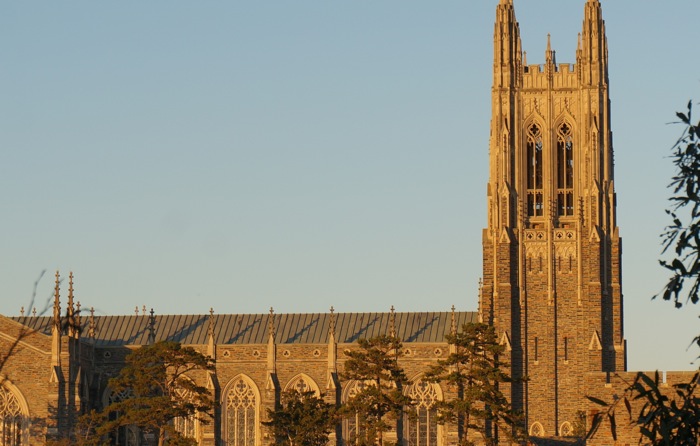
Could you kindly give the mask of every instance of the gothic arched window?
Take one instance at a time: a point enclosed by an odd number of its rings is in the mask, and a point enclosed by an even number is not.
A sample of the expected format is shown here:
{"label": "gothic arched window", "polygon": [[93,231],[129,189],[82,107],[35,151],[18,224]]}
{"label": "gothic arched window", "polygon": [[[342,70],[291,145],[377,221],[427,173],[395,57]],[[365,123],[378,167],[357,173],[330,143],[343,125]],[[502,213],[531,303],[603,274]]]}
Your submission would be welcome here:
{"label": "gothic arched window", "polygon": [[543,142],[540,127],[536,124],[534,124],[528,129],[526,146],[527,150],[527,192],[528,216],[540,217],[544,215],[543,172]]}
{"label": "gothic arched window", "polygon": [[[364,418],[362,414],[357,413],[347,417],[343,421],[343,444],[347,446],[366,442],[362,440],[366,432],[363,428],[363,424]],[[370,382],[360,381],[351,381],[345,391],[343,401],[346,402],[353,399],[361,392],[369,386],[374,384]],[[370,445],[374,440],[369,440]]]}
{"label": "gothic arched window", "polygon": [[25,415],[22,410],[17,396],[2,385],[0,388],[0,445],[5,446],[21,446],[23,443],[23,426],[25,419]]}
{"label": "gothic arched window", "polygon": [[574,216],[574,148],[572,132],[570,126],[565,123],[560,126],[557,133],[557,192],[558,216]]}
{"label": "gothic arched window", "polygon": [[224,441],[226,446],[255,446],[257,438],[258,410],[259,403],[256,389],[251,381],[242,376],[235,379],[225,396],[224,401],[224,411],[225,415],[224,432]]}
{"label": "gothic arched window", "polygon": [[414,416],[406,416],[404,422],[404,433],[405,443],[409,446],[438,446],[438,434],[437,411],[436,404],[440,399],[438,386],[420,379],[409,387],[407,394],[415,403],[413,407],[414,412]]}
{"label": "gothic arched window", "polygon": [[[176,432],[186,438],[197,439],[197,421],[195,415],[191,415],[186,417],[176,417],[173,421],[173,425]],[[184,389],[176,389],[175,391],[179,400],[184,401],[192,401],[192,392]]]}
{"label": "gothic arched window", "polygon": [[[119,446],[138,446],[142,444],[142,437],[140,429],[134,425],[130,425],[126,426],[121,426],[114,432],[110,434],[112,442],[110,443]],[[109,393],[109,397],[107,401],[107,405],[117,402],[123,401],[132,397],[132,393],[131,390],[124,390],[120,392],[111,392],[108,388]],[[121,415],[117,412],[111,412],[109,415],[110,421],[116,419]]]}
{"label": "gothic arched window", "polygon": [[319,388],[312,378],[302,373],[298,375],[291,380],[290,381],[285,388],[286,391],[295,390],[300,393],[313,392],[318,398],[321,394]]}

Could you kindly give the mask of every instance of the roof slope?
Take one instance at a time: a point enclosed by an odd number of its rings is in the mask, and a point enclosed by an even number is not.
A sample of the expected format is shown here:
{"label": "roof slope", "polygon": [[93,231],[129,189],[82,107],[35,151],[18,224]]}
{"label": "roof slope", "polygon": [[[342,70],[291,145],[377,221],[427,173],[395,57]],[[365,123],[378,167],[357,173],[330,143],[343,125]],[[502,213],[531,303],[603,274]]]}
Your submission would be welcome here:
{"label": "roof slope", "polygon": [[[275,339],[277,344],[322,344],[327,342],[331,317],[329,312],[309,314],[275,314]],[[215,343],[225,345],[262,344],[267,343],[269,314],[215,314],[214,319]],[[149,315],[126,315],[122,316],[95,316],[96,333],[95,344],[99,347],[130,345],[142,345],[147,343]],[[395,314],[396,335],[405,343],[418,342],[443,342],[445,334],[449,333],[451,325],[451,312],[409,312]],[[155,315],[156,341],[168,340],[188,344],[206,344],[210,315]],[[392,313],[336,313],[336,339],[338,343],[352,343],[361,338],[368,338],[388,333]],[[13,317],[12,319],[33,329],[48,334],[51,330],[52,317],[25,317]],[[454,312],[458,328],[464,323],[477,321],[478,317],[476,312]],[[87,333],[88,318],[82,317],[83,333]]]}

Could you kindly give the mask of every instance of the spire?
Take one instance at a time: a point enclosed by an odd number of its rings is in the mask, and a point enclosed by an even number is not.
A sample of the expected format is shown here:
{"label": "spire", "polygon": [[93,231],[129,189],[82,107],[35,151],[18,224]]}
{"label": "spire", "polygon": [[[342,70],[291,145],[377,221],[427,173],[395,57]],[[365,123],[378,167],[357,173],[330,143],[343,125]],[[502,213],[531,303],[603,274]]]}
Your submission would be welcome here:
{"label": "spire", "polygon": [[210,309],[208,321],[208,356],[213,359],[216,359],[216,353],[215,334],[214,311],[212,306]]}
{"label": "spire", "polygon": [[268,322],[268,344],[267,361],[267,365],[268,373],[271,375],[276,373],[276,355],[275,332],[275,315],[273,307],[270,307]]}
{"label": "spire", "polygon": [[69,279],[68,300],[66,312],[67,319],[66,322],[68,329],[68,335],[72,337],[76,337],[78,331],[75,322],[75,315],[74,296],[73,279],[73,275],[72,270],[69,274]]}
{"label": "spire", "polygon": [[52,341],[52,375],[53,377],[56,371],[56,367],[60,367],[61,349],[62,344],[61,335],[60,297],[60,274],[56,270],[55,279],[54,297],[53,316]]}
{"label": "spire", "polygon": [[333,305],[330,309],[329,325],[328,356],[327,385],[327,390],[336,389],[337,362],[337,358],[336,329],[336,324],[335,311]]}
{"label": "spire", "polygon": [[392,338],[396,338],[395,314],[395,309],[393,305],[392,304],[390,311],[389,332],[389,334]]}
{"label": "spire", "polygon": [[56,271],[55,276],[54,300],[53,311],[53,318],[54,328],[60,332],[61,325],[60,306],[60,276],[59,271]]}
{"label": "spire", "polygon": [[94,339],[96,334],[96,326],[94,313],[95,313],[94,307],[90,307],[90,315],[88,329],[88,337],[92,339]]}
{"label": "spire", "polygon": [[333,306],[331,306],[329,312],[330,310],[329,331],[329,336],[333,338],[335,338],[336,332],[336,320],[335,311]]}
{"label": "spire", "polygon": [[601,3],[597,0],[590,0],[585,4],[585,9],[583,25],[583,30],[581,35],[580,56],[577,51],[578,62],[582,67],[583,82],[588,85],[594,85],[607,84],[608,79],[607,64],[607,41],[605,33],[605,24],[602,15]]}
{"label": "spire", "polygon": [[155,323],[156,323],[154,312],[153,308],[151,308],[148,323],[148,332],[149,332],[147,341],[148,345],[152,345],[155,343],[156,335]]}
{"label": "spire", "polygon": [[522,64],[522,55],[521,42],[518,23],[516,19],[512,0],[501,0],[497,7],[494,34],[494,87],[506,88],[513,87],[519,82],[519,71]]}
{"label": "spire", "polygon": [[267,378],[265,387],[267,392],[271,395],[278,389],[278,380],[276,374],[276,354],[275,331],[275,317],[274,310],[271,306],[268,321],[268,335],[267,358]]}
{"label": "spire", "polygon": [[456,306],[452,305],[451,310],[451,317],[450,334],[454,337],[457,333],[456,318],[455,311],[455,307]]}

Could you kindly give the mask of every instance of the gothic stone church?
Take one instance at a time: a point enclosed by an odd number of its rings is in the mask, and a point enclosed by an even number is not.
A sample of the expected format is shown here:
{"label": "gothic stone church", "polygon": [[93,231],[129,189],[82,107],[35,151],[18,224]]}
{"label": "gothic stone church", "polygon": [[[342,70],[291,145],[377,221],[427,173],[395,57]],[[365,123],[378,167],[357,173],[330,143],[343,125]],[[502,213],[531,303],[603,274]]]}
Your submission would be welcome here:
{"label": "gothic stone church", "polygon": [[[359,385],[339,378],[345,359],[344,352],[358,340],[394,330],[405,346],[401,363],[413,383],[406,391],[418,402],[420,417],[404,421],[402,431],[389,434],[411,446],[444,446],[458,444],[455,426],[436,424],[434,401],[450,396],[448,387],[421,381],[426,367],[449,354],[443,336],[466,322],[479,320],[493,324],[506,347],[511,375],[529,379],[506,389],[514,407],[523,411],[532,441],[571,436],[576,422],[596,410],[583,396],[590,395],[609,400],[622,389],[621,379],[628,379],[623,331],[621,279],[621,241],[617,224],[605,26],[599,0],[585,0],[583,24],[574,63],[558,63],[548,42],[544,65],[527,65],[511,0],[500,0],[496,9],[490,147],[490,177],[487,188],[488,223],[483,233],[483,276],[479,312],[311,314],[257,314],[154,315],[143,312],[127,316],[81,316],[74,301],[72,275],[67,292],[66,312],[83,330],[64,330],[59,321],[61,293],[57,276],[53,317],[0,317],[0,347],[5,355],[14,346],[0,372],[0,446],[39,445],[70,433],[77,414],[92,408],[100,409],[120,395],[111,392],[107,382],[122,367],[126,353],[156,340],[175,340],[216,358],[216,371],[201,379],[217,402],[214,422],[204,426],[183,419],[177,427],[203,445],[256,446],[272,444],[259,424],[285,388],[314,389],[331,402],[343,402]],[[343,445],[357,425],[357,419],[345,419],[332,437],[332,444]],[[149,443],[136,428],[121,431],[118,445],[143,445]],[[638,434],[621,426],[618,444],[637,444]],[[613,444],[606,430],[590,443]]]}

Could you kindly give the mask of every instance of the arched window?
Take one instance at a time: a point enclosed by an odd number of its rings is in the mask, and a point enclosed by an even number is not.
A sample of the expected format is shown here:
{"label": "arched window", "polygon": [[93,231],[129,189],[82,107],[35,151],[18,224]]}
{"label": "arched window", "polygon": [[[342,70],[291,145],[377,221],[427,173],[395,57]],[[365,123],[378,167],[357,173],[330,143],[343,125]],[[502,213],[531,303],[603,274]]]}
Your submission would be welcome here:
{"label": "arched window", "polygon": [[223,401],[225,418],[224,421],[224,440],[226,446],[255,446],[257,439],[258,409],[259,401],[258,393],[254,384],[244,376],[239,376],[230,384]]}
{"label": "arched window", "polygon": [[[346,417],[343,421],[343,445],[354,445],[358,443],[363,443],[362,439],[365,432],[363,428],[363,414],[356,414]],[[357,381],[351,381],[346,388],[344,393],[343,402],[347,402],[353,398],[359,393],[372,384],[371,382]],[[374,441],[369,441],[370,445]]]}
{"label": "arched window", "polygon": [[[198,424],[195,415],[191,415],[186,417],[176,417],[173,421],[174,429],[181,435],[186,438],[196,439],[198,432]],[[179,400],[184,401],[192,401],[192,392],[182,389],[176,389],[175,391]]]}
{"label": "arched window", "polygon": [[285,391],[294,390],[300,393],[309,392],[313,392],[318,398],[320,395],[320,390],[318,386],[313,379],[306,375],[302,373],[294,377],[285,387]]}
{"label": "arched window", "polygon": [[557,134],[557,192],[558,216],[574,216],[574,148],[572,131],[569,125],[565,123],[559,127]]}
{"label": "arched window", "polygon": [[16,395],[4,386],[0,386],[0,432],[1,436],[0,441],[0,446],[19,446],[23,445],[24,429],[24,424],[26,420],[26,415],[23,411],[19,401]]}
{"label": "arched window", "polygon": [[409,386],[407,394],[415,403],[413,408],[415,416],[406,416],[404,422],[404,433],[405,443],[409,446],[438,446],[439,442],[436,404],[440,399],[439,387],[435,384],[420,380]]}
{"label": "arched window", "polygon": [[543,142],[540,127],[536,124],[534,124],[528,129],[526,142],[527,150],[527,190],[528,216],[540,217],[544,215],[543,172]]}
{"label": "arched window", "polygon": [[[121,426],[114,432],[110,434],[112,444],[119,446],[140,446],[143,442],[141,430],[136,425],[130,425],[126,426]],[[131,390],[126,390],[119,392],[113,392],[107,388],[108,396],[105,406],[117,402],[125,400],[132,397],[132,393]],[[121,414],[113,412],[109,414],[110,420],[117,419]]]}

